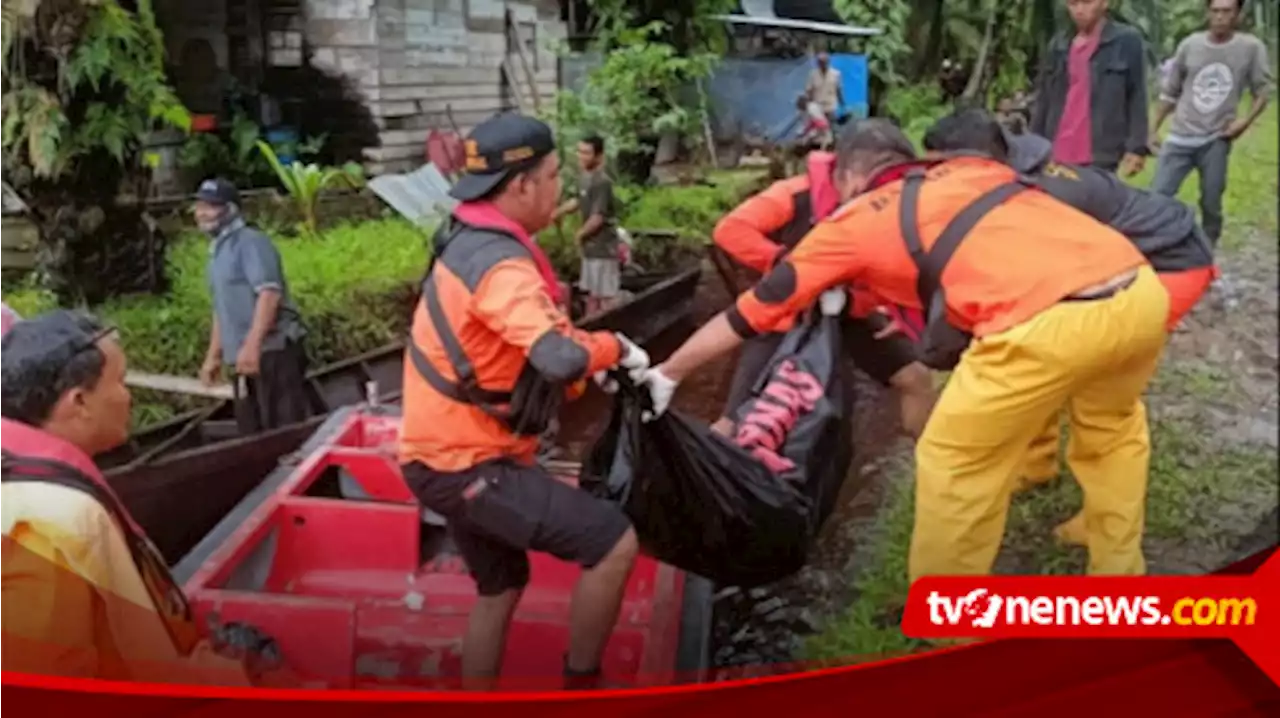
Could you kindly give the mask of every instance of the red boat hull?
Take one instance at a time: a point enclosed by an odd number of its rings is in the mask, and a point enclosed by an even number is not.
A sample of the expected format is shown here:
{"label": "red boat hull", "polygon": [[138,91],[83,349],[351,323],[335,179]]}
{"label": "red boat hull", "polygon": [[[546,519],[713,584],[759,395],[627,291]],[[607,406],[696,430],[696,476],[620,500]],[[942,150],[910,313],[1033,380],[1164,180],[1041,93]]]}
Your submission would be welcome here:
{"label": "red boat hull", "polygon": [[[220,622],[245,622],[275,638],[289,667],[309,681],[332,688],[393,687],[439,688],[457,685],[462,637],[476,596],[474,585],[442,528],[427,521],[402,480],[393,451],[400,420],[354,408],[335,415],[322,427],[295,465],[282,467],[206,538],[177,568],[203,626],[212,612]],[[642,556],[629,582],[619,620],[606,651],[602,668],[610,682],[634,685],[670,684],[680,666],[677,660],[683,629],[688,632],[684,574],[671,567]],[[563,653],[567,650],[569,603],[580,568],[534,552],[531,581],[519,605],[508,636],[502,684],[514,688],[546,688],[558,685]]]}

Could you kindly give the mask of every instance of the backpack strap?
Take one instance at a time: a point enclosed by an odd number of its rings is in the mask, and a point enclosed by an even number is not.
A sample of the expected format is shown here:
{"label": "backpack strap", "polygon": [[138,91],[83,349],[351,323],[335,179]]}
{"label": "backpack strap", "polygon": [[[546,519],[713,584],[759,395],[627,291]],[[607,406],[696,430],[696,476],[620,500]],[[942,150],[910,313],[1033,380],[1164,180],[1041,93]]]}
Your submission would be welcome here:
{"label": "backpack strap", "polygon": [[145,535],[136,530],[125,509],[115,495],[74,467],[59,461],[19,455],[4,450],[0,459],[0,479],[3,483],[34,482],[58,485],[87,494],[106,510],[120,529],[132,559],[178,652],[188,656],[199,640],[192,609],[183,591],[173,578],[158,551]]}
{"label": "backpack strap", "polygon": [[1035,184],[1031,179],[1019,175],[1017,180],[999,185],[980,196],[959,212],[947,225],[929,250],[924,249],[919,232],[919,194],[926,175],[922,168],[914,168],[906,173],[900,204],[900,223],[902,236],[912,259],[918,268],[917,292],[923,307],[928,309],[939,288],[942,274],[958,247],[981,219],[996,207]]}

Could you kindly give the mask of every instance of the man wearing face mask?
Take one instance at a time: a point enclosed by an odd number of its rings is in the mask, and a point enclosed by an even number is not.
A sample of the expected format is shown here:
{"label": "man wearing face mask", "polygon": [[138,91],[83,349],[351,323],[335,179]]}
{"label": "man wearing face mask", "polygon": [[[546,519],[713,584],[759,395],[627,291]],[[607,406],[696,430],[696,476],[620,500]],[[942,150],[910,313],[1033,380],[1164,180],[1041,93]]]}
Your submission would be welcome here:
{"label": "man wearing face mask", "polygon": [[216,178],[203,181],[195,196],[194,216],[200,229],[211,238],[208,275],[214,308],[208,351],[199,376],[207,386],[217,383],[225,365],[233,368],[237,424],[245,435],[302,421],[310,416],[310,401],[306,386],[306,354],[303,342],[305,332],[298,312],[291,299],[278,250],[266,234],[248,225],[240,212],[238,189],[229,182]]}

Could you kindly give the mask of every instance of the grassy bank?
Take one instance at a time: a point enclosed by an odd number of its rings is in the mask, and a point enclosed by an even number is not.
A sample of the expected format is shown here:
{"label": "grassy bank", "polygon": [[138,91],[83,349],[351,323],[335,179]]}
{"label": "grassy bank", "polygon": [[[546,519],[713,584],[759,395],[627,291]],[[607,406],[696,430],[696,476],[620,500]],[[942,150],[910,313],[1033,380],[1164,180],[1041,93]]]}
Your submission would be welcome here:
{"label": "grassy bank", "polygon": [[[1277,199],[1277,109],[1274,103],[1255,127],[1233,147],[1225,208],[1227,221],[1218,256],[1233,296],[1220,300],[1206,299],[1191,317],[1189,330],[1174,336],[1148,396],[1152,429],[1152,456],[1144,547],[1151,573],[1202,573],[1240,558],[1240,543],[1279,503],[1274,422],[1275,402],[1275,324]],[[929,647],[929,643],[903,637],[899,624],[907,592],[906,559],[913,518],[912,462],[909,450],[892,462],[876,524],[863,538],[851,604],[806,645],[806,658],[838,660],[863,655],[907,652]],[[1075,513],[1081,505],[1081,491],[1064,467],[1058,481],[1014,497],[997,573],[1076,574],[1084,571],[1086,550],[1062,545],[1051,534],[1052,528]],[[1196,207],[1200,190],[1193,175],[1181,189],[1180,198]],[[1133,184],[1148,187],[1155,160]]]}

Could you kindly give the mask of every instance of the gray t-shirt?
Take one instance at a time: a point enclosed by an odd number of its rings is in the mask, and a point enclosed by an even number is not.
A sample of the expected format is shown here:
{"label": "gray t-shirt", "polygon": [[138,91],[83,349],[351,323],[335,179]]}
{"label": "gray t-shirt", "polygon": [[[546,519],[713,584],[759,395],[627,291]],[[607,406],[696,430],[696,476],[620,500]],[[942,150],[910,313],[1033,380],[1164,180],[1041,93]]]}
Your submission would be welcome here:
{"label": "gray t-shirt", "polygon": [[1272,79],[1265,45],[1253,35],[1237,32],[1225,43],[1214,43],[1208,32],[1202,31],[1188,36],[1179,45],[1163,84],[1161,98],[1177,105],[1167,141],[1176,144],[1202,144],[1217,138],[1236,117],[1236,111],[1245,87],[1256,98],[1269,95]]}
{"label": "gray t-shirt", "polygon": [[282,295],[275,323],[264,338],[262,348],[264,352],[283,349],[287,341],[301,339],[305,333],[285,280],[279,253],[268,236],[256,229],[238,223],[227,228],[213,241],[208,268],[208,277],[215,311],[218,321],[224,363],[234,364],[237,355],[251,327],[259,292],[271,288],[278,289]]}
{"label": "gray t-shirt", "polygon": [[603,214],[604,224],[600,230],[584,240],[583,247],[583,257],[594,259],[616,258],[619,239],[616,230],[616,203],[614,198],[612,181],[602,168],[582,175],[579,184],[579,207],[582,219],[585,223],[593,214]]}

